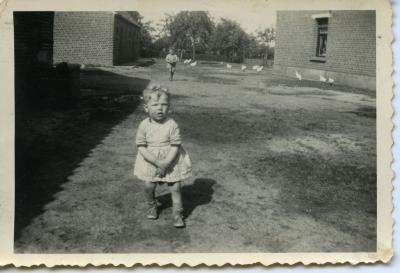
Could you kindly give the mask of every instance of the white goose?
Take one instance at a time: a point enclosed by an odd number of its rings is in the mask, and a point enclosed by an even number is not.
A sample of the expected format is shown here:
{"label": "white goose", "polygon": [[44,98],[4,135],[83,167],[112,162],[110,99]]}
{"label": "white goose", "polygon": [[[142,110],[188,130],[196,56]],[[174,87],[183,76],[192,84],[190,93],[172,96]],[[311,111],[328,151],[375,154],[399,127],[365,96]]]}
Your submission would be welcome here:
{"label": "white goose", "polygon": [[297,72],[299,71],[295,71],[296,77],[297,79],[301,81],[302,79],[302,77],[300,73]]}

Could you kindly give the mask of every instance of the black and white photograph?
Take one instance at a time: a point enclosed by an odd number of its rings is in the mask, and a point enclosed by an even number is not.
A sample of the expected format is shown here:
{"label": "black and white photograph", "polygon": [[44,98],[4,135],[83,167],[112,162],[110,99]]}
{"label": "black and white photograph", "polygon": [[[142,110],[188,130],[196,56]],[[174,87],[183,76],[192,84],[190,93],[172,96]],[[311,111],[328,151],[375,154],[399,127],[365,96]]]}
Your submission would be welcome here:
{"label": "black and white photograph", "polygon": [[368,8],[316,9],[310,5],[308,9],[272,8],[262,1],[217,1],[198,10],[172,2],[158,5],[143,1],[129,9],[104,10],[95,6],[90,10],[45,9],[41,10],[12,10],[14,81],[14,184],[13,254],[249,253],[378,253],[378,163],[377,84],[377,46],[383,34],[377,31],[377,10]]}

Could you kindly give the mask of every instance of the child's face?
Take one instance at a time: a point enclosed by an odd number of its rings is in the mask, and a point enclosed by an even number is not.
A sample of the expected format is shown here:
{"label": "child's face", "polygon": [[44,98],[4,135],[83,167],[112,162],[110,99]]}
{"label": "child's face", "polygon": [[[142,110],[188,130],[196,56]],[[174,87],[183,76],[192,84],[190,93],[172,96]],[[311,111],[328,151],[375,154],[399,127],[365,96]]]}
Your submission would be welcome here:
{"label": "child's face", "polygon": [[174,50],[172,49],[170,49],[169,52],[170,54],[174,54]]}
{"label": "child's face", "polygon": [[164,94],[161,94],[158,98],[157,94],[153,94],[152,93],[151,98],[145,106],[145,110],[149,115],[151,119],[157,122],[161,122],[165,120],[167,116],[169,108],[169,103],[168,96]]}

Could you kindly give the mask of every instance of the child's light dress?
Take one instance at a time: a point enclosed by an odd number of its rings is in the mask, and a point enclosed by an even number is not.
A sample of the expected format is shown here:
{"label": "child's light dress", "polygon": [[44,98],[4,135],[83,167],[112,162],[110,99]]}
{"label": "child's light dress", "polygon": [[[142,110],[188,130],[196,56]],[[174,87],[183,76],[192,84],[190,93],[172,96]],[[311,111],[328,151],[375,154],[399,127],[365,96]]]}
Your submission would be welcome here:
{"label": "child's light dress", "polygon": [[171,164],[166,173],[165,176],[161,177],[156,175],[157,168],[152,164],[146,161],[138,151],[133,174],[143,181],[158,182],[179,182],[191,176],[192,172],[191,162],[189,156],[181,146],[182,142],[178,125],[173,119],[168,119],[163,123],[152,122],[149,117],[140,123],[136,137],[136,146],[146,146],[149,152],[151,153],[159,159],[164,159],[168,154],[172,145],[179,145],[179,150],[175,159]]}

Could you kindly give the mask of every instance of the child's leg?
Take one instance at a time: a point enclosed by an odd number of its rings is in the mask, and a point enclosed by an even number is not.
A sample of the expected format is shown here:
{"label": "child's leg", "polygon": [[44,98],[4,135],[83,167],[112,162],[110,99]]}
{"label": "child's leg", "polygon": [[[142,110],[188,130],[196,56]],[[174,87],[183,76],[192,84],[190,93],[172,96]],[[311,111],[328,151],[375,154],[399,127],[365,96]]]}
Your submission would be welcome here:
{"label": "child's leg", "polygon": [[155,199],[155,195],[156,183],[145,181],[145,196],[148,206],[148,208],[146,216],[149,219],[157,219],[158,215],[157,203]]}
{"label": "child's leg", "polygon": [[173,208],[174,226],[177,227],[184,227],[185,225],[182,218],[183,209],[180,182],[177,182],[173,183],[168,183],[168,186],[170,190]]}
{"label": "child's leg", "polygon": [[155,193],[156,185],[157,183],[146,181],[145,182],[145,193],[146,201],[149,203],[155,202]]}

